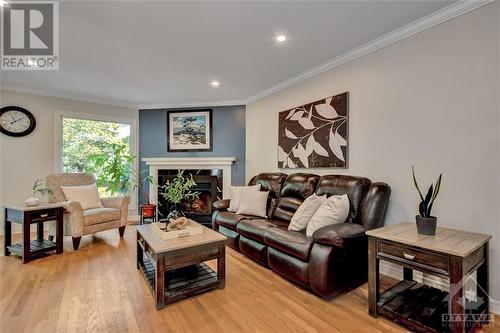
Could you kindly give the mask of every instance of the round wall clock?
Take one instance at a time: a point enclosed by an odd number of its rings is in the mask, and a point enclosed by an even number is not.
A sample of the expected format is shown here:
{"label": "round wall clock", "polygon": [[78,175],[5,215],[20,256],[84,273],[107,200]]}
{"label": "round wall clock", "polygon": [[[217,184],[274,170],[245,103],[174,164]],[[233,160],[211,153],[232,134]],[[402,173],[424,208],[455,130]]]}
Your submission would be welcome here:
{"label": "round wall clock", "polygon": [[25,136],[29,134],[34,130],[36,126],[36,122],[35,118],[32,113],[25,109],[21,107],[15,106],[7,106],[0,109],[0,132],[13,137],[18,137]]}

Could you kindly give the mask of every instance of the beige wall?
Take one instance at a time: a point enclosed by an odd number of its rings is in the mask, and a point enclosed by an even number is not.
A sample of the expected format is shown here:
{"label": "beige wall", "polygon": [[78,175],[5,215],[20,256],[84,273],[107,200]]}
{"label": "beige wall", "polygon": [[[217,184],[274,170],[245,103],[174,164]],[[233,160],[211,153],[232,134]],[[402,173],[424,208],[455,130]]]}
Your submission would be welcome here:
{"label": "beige wall", "polygon": [[34,114],[37,122],[37,126],[34,132],[26,137],[14,138],[0,134],[0,203],[10,203],[23,202],[25,198],[31,196],[31,185],[36,178],[44,178],[49,174],[56,171],[56,142],[59,132],[55,127],[56,121],[55,110],[70,112],[103,116],[138,119],[138,110],[106,105],[28,94],[4,90],[0,90],[0,102],[2,106],[13,105],[24,107]]}
{"label": "beige wall", "polygon": [[441,192],[436,202],[434,212],[440,225],[493,234],[490,245],[492,286],[494,299],[500,300],[500,283],[492,278],[500,275],[500,173],[499,58],[500,4],[496,2],[459,17],[272,95],[247,105],[246,128],[246,179],[260,172],[277,170],[277,112],[346,91],[350,91],[349,156],[349,169],[335,169],[283,170],[289,172],[339,173],[364,176],[390,184],[393,190],[386,224],[414,219],[418,197],[411,181],[411,166],[415,164],[419,180],[428,185],[442,171],[444,175]]}

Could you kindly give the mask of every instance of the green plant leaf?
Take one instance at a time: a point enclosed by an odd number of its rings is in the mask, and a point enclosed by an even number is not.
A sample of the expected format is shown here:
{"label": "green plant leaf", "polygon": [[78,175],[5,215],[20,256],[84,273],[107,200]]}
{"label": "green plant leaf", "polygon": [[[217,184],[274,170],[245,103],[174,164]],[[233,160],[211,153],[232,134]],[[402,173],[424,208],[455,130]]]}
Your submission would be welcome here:
{"label": "green plant leaf", "polygon": [[424,200],[424,198],[420,189],[418,185],[418,183],[416,179],[414,168],[414,166],[412,166],[412,171],[413,181],[416,188],[420,196],[421,200]]}

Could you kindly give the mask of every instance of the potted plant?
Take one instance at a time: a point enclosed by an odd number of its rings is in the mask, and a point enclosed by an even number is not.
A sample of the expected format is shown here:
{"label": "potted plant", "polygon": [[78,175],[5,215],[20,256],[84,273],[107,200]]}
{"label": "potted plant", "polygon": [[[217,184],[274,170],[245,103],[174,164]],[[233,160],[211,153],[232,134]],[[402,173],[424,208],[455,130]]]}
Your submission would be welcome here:
{"label": "potted plant", "polygon": [[179,170],[175,178],[171,181],[167,180],[165,184],[159,187],[161,190],[161,194],[167,202],[173,204],[167,217],[167,222],[171,219],[176,219],[184,215],[181,208],[181,202],[184,200],[194,199],[198,197],[200,193],[189,191],[193,187],[197,185],[191,174],[189,178],[184,176],[184,170]]}
{"label": "potted plant", "polygon": [[417,230],[419,234],[428,235],[435,235],[436,230],[437,218],[431,215],[433,204],[439,192],[442,178],[442,174],[440,174],[435,184],[431,184],[427,193],[425,197],[423,195],[419,187],[415,174],[414,167],[412,167],[413,182],[419,194],[421,201],[418,208],[419,212],[419,215],[416,215]]}
{"label": "potted plant", "polygon": [[97,180],[98,185],[105,187],[108,192],[112,195],[129,193],[130,185],[133,184],[132,191],[139,189],[146,199],[148,203],[142,206],[143,217],[149,218],[155,216],[156,205],[150,204],[150,199],[149,195],[145,190],[145,186],[148,182],[152,186],[157,186],[155,180],[152,176],[146,175],[146,170],[140,172],[132,166],[137,156],[129,155],[127,145],[118,143],[110,144],[111,151],[106,153],[92,155],[89,159],[91,164],[90,172],[98,175]]}
{"label": "potted plant", "polygon": [[36,179],[32,186],[32,197],[26,199],[25,202],[26,206],[38,206],[40,203],[40,199],[35,195],[40,194],[42,197],[48,194],[52,194],[52,191],[48,188],[46,186],[42,179]]}

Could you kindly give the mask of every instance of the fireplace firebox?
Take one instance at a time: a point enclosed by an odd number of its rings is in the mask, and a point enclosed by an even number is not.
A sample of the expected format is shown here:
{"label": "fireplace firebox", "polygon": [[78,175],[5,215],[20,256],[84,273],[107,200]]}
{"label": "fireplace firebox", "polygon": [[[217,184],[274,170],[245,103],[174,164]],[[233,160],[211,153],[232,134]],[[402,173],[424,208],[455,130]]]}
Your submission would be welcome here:
{"label": "fireplace firebox", "polygon": [[[190,190],[199,193],[198,198],[181,202],[181,208],[186,217],[190,218],[206,226],[211,226],[211,217],[213,209],[213,203],[222,198],[222,170],[184,170],[184,177],[192,176],[197,185]],[[158,184],[161,186],[165,185],[168,180],[173,180],[177,174],[179,170],[172,170],[158,170]],[[166,217],[172,208],[172,204],[167,202],[159,192],[158,196],[160,219]]]}

